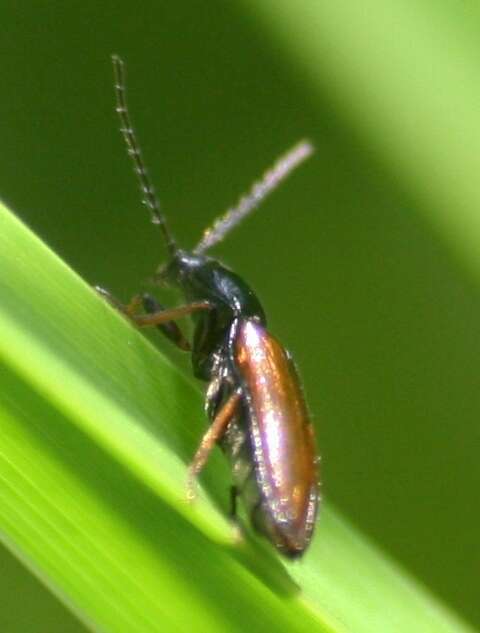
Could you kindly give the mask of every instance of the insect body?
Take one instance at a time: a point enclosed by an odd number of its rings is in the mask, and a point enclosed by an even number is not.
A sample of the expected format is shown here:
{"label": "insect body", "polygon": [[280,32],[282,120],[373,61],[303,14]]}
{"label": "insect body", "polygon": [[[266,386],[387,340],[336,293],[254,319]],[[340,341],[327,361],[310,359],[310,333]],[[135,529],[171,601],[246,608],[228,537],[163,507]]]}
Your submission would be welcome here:
{"label": "insect body", "polygon": [[[113,56],[118,113],[129,152],[134,161],[145,203],[151,211],[154,222],[160,225],[170,256],[168,263],[160,268],[155,275],[157,281],[177,287],[184,294],[187,304],[166,310],[149,295],[135,299],[126,307],[118,305],[140,326],[155,325],[182,349],[191,349],[193,370],[196,377],[207,382],[206,410],[211,423],[194,457],[189,470],[189,495],[193,496],[194,480],[204,465],[213,446],[218,442],[230,460],[233,474],[232,503],[234,510],[237,496],[242,498],[255,528],[266,536],[280,552],[291,557],[300,556],[309,544],[313,531],[319,498],[317,478],[317,463],[313,431],[296,371],[288,353],[268,331],[264,311],[255,294],[241,278],[205,253],[248,214],[290,171],[311,154],[313,148],[306,142],[299,143],[277,163],[240,203],[215,222],[192,252],[179,249],[169,231],[146,172],[130,120],[125,97],[124,67],[119,57]],[[189,344],[174,320],[190,314],[194,322],[193,342]],[[142,302],[145,314],[135,314]]]}

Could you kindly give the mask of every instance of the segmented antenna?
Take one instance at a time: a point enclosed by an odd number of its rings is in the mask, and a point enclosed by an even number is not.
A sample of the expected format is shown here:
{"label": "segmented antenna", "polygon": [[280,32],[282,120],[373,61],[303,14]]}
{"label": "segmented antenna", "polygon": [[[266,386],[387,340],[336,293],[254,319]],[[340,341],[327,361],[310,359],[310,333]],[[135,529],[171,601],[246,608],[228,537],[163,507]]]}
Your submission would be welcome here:
{"label": "segmented antenna", "polygon": [[205,230],[201,240],[194,250],[194,254],[201,254],[222,240],[226,234],[241,222],[243,218],[257,208],[267,195],[275,189],[290,173],[313,153],[314,149],[310,141],[301,141],[279,158],[272,168],[266,172],[262,179],[254,184],[249,193],[240,199],[236,207],[227,210],[225,214],[217,219],[211,227]]}
{"label": "segmented antenna", "polygon": [[116,111],[119,117],[121,126],[120,129],[126,144],[128,153],[132,160],[134,165],[134,170],[137,175],[140,187],[142,198],[142,202],[150,211],[153,223],[159,225],[162,232],[169,251],[173,255],[177,249],[176,243],[168,229],[164,216],[162,212],[143,160],[140,147],[134,130],[131,121],[126,98],[126,92],[125,69],[123,61],[118,55],[112,55],[112,59],[114,74],[114,84],[116,100]]}

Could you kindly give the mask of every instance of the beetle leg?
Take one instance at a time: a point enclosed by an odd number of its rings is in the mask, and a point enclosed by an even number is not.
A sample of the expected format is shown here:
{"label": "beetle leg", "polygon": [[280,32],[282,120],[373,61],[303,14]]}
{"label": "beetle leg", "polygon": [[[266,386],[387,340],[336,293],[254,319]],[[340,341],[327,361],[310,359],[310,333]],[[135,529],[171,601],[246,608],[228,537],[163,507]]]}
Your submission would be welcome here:
{"label": "beetle leg", "polygon": [[131,312],[135,310],[139,304],[137,300],[138,295],[137,294],[127,306],[123,304],[106,289],[98,285],[94,287],[95,291],[113,307],[123,314],[129,316]]}
{"label": "beetle leg", "polygon": [[[168,338],[181,349],[185,351],[190,351],[191,347],[188,341],[174,321],[195,311],[209,309],[211,305],[205,301],[200,301],[170,309],[166,309],[160,304],[149,294],[139,295],[135,295],[127,305],[123,304],[119,301],[108,291],[102,287],[96,286],[96,291],[114,307],[123,314],[140,327],[147,327],[152,326],[156,327]],[[136,314],[142,306],[147,314]]]}
{"label": "beetle leg", "polygon": [[233,485],[230,488],[230,516],[234,529],[234,539],[239,545],[243,542],[244,538],[244,530],[242,525],[237,514],[237,500],[240,494],[240,491],[237,486]]}
{"label": "beetle leg", "polygon": [[132,320],[135,320],[135,313],[142,307],[143,297],[139,294],[135,295],[128,304],[124,304],[120,301],[106,289],[100,286],[95,286],[94,288],[99,295],[104,299],[113,307],[121,313]]}
{"label": "beetle leg", "polygon": [[211,309],[211,304],[207,301],[199,301],[173,308],[157,311],[150,314],[134,315],[129,315],[132,320],[140,327],[157,326],[170,322],[188,315],[196,311]]}
{"label": "beetle leg", "polygon": [[[175,321],[167,321],[169,322],[162,323],[156,326],[158,330],[162,332],[165,336],[179,348],[184,351],[191,351],[191,345]],[[151,294],[143,294],[141,298],[141,302],[146,313],[149,314],[153,314],[166,310]]]}
{"label": "beetle leg", "polygon": [[236,485],[232,485],[230,488],[230,516],[232,520],[236,520],[237,518],[237,500],[240,493]]}
{"label": "beetle leg", "polygon": [[220,440],[224,433],[230,421],[237,411],[241,396],[239,392],[234,392],[223,405],[215,417],[202,439],[200,444],[188,469],[187,488],[187,499],[192,502],[195,497],[195,482],[196,478],[206,463],[210,453],[216,442]]}

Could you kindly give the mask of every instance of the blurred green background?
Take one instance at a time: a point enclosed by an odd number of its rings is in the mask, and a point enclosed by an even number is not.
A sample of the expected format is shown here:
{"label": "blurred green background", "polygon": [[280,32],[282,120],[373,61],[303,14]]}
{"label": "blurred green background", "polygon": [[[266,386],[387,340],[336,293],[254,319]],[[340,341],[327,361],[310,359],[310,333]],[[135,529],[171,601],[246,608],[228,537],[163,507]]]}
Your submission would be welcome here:
{"label": "blurred green background", "polygon": [[[276,157],[301,137],[311,138],[317,154],[215,252],[255,287],[268,313],[270,327],[292,351],[302,373],[322,452],[324,493],[358,527],[472,623],[480,624],[479,580],[480,377],[480,211],[480,159],[480,7],[451,1],[335,3],[324,0],[292,2],[261,0],[117,3],[88,1],[63,3],[3,1],[0,10],[2,36],[0,120],[0,197],[89,283],[101,283],[120,297],[132,296],[164,256],[161,241],[142,208],[114,115],[110,54],[116,51],[127,61],[130,105],[146,160],[172,227],[182,244],[193,245],[204,227],[238,198]],[[79,632],[83,627],[4,550],[0,554],[0,630]]]}

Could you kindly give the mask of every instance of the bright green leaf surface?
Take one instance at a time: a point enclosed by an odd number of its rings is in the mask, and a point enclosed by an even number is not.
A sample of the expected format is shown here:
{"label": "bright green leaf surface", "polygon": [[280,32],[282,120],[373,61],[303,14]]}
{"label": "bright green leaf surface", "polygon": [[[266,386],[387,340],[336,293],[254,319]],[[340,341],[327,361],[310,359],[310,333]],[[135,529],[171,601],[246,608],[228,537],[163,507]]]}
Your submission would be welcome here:
{"label": "bright green leaf surface", "polygon": [[[420,587],[397,570],[328,508],[322,513],[315,542],[302,562],[283,566],[268,546],[251,542],[238,545],[221,509],[204,496],[191,508],[185,501],[185,464],[201,434],[201,399],[194,387],[137,332],[98,297],[3,207],[0,216],[0,533],[4,543],[92,629],[123,632],[172,631],[398,631],[443,633],[468,630]],[[219,459],[210,477],[215,500],[227,486],[225,465]]]}

